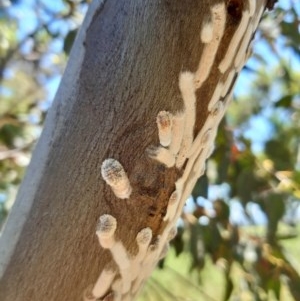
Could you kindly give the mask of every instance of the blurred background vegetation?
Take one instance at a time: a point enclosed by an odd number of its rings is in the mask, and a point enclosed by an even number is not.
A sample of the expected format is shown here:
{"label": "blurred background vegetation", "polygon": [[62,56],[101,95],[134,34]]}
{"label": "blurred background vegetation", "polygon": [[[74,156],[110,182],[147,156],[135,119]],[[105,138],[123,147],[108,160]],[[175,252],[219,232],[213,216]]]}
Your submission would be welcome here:
{"label": "blurred background vegetation", "polygon": [[[207,174],[200,179],[187,203],[182,219],[178,224],[178,234],[174,240],[168,256],[161,264],[147,284],[140,300],[235,300],[300,300],[300,226],[300,64],[300,7],[297,0],[280,0],[273,10],[264,16],[253,44],[253,55],[243,70],[237,83],[234,99],[219,131],[214,154],[207,162]],[[76,34],[89,4],[88,0],[0,0],[0,227],[4,224],[31,156],[31,152],[40,134],[45,117],[58,85]]]}

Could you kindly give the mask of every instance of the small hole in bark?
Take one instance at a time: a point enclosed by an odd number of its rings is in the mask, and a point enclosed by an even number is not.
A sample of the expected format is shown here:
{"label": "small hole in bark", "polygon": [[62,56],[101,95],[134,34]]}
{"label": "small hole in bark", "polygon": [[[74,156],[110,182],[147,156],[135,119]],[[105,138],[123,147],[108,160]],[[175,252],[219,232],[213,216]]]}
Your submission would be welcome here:
{"label": "small hole in bark", "polygon": [[155,216],[157,211],[157,207],[153,206],[150,206],[148,209],[148,214],[150,217],[154,217]]}
{"label": "small hole in bark", "polygon": [[229,0],[227,3],[227,11],[229,15],[236,19],[240,20],[242,16],[243,4],[244,3],[240,0]]}
{"label": "small hole in bark", "polygon": [[159,164],[158,169],[160,172],[165,172],[166,168],[165,165],[161,164]]}

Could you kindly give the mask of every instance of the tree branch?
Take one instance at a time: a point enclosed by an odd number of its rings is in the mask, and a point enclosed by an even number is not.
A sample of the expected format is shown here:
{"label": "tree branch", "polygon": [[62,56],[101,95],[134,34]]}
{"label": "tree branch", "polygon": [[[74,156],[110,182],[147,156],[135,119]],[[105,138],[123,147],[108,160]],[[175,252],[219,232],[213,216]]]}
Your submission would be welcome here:
{"label": "tree branch", "polygon": [[[157,263],[167,252],[169,241],[174,237],[176,224],[186,200],[198,178],[204,173],[206,160],[213,150],[217,129],[232,97],[234,82],[249,55],[248,47],[266,5],[266,1],[194,1],[168,1],[105,0],[94,1],[74,45],[69,62],[53,106],[47,117],[45,128],[1,239],[0,250],[0,273],[3,277],[0,283],[0,299],[4,301],[15,300],[82,300],[85,291],[85,300],[134,300]],[[168,139],[162,138],[162,125],[168,128]],[[168,112],[169,121],[161,120],[161,112]]]}

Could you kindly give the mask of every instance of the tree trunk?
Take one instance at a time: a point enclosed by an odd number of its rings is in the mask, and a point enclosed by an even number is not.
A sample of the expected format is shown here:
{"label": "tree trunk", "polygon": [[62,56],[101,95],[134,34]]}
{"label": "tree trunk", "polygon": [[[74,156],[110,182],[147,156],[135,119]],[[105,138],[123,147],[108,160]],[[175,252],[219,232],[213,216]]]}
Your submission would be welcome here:
{"label": "tree trunk", "polygon": [[245,0],[154,0],[150,1],[128,0],[94,0],[76,40],[61,84],[52,107],[48,114],[44,129],[0,241],[0,301],[73,300],[133,300],[161,257],[165,255],[169,241],[175,234],[175,226],[183,206],[197,179],[204,172],[206,159],[211,154],[218,125],[231,98],[234,82],[249,53],[248,48],[267,1]]}

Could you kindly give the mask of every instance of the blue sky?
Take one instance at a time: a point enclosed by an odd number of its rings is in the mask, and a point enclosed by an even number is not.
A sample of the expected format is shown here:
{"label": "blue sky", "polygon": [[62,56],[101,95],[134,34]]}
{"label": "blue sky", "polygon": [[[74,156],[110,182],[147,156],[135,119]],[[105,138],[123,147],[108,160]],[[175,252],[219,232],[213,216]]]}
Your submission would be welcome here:
{"label": "blue sky", "polygon": [[[81,12],[82,16],[79,15],[73,18],[73,20],[69,18],[68,21],[57,19],[53,19],[51,15],[45,13],[43,9],[39,10],[37,14],[35,9],[36,5],[36,0],[20,0],[18,4],[10,6],[8,10],[12,19],[18,20],[18,39],[21,40],[42,24],[46,24],[50,22],[50,28],[53,32],[57,32],[62,37],[66,35],[69,31],[71,29],[78,27],[78,23],[81,22],[87,9],[87,5],[81,5]],[[47,88],[47,99],[43,102],[44,109],[48,109],[55,95],[61,80],[61,74],[56,74],[55,76],[49,77],[42,83]],[[62,53],[64,39],[60,38],[61,39],[54,39],[50,46],[51,54],[47,58],[47,54],[45,55],[44,64],[51,64],[52,62],[51,56]],[[63,1],[59,0],[51,1],[53,0],[39,0],[39,3],[46,6],[52,13],[60,13],[62,10],[67,9]],[[22,49],[26,54],[26,49],[31,46],[29,42],[24,44]]]}

